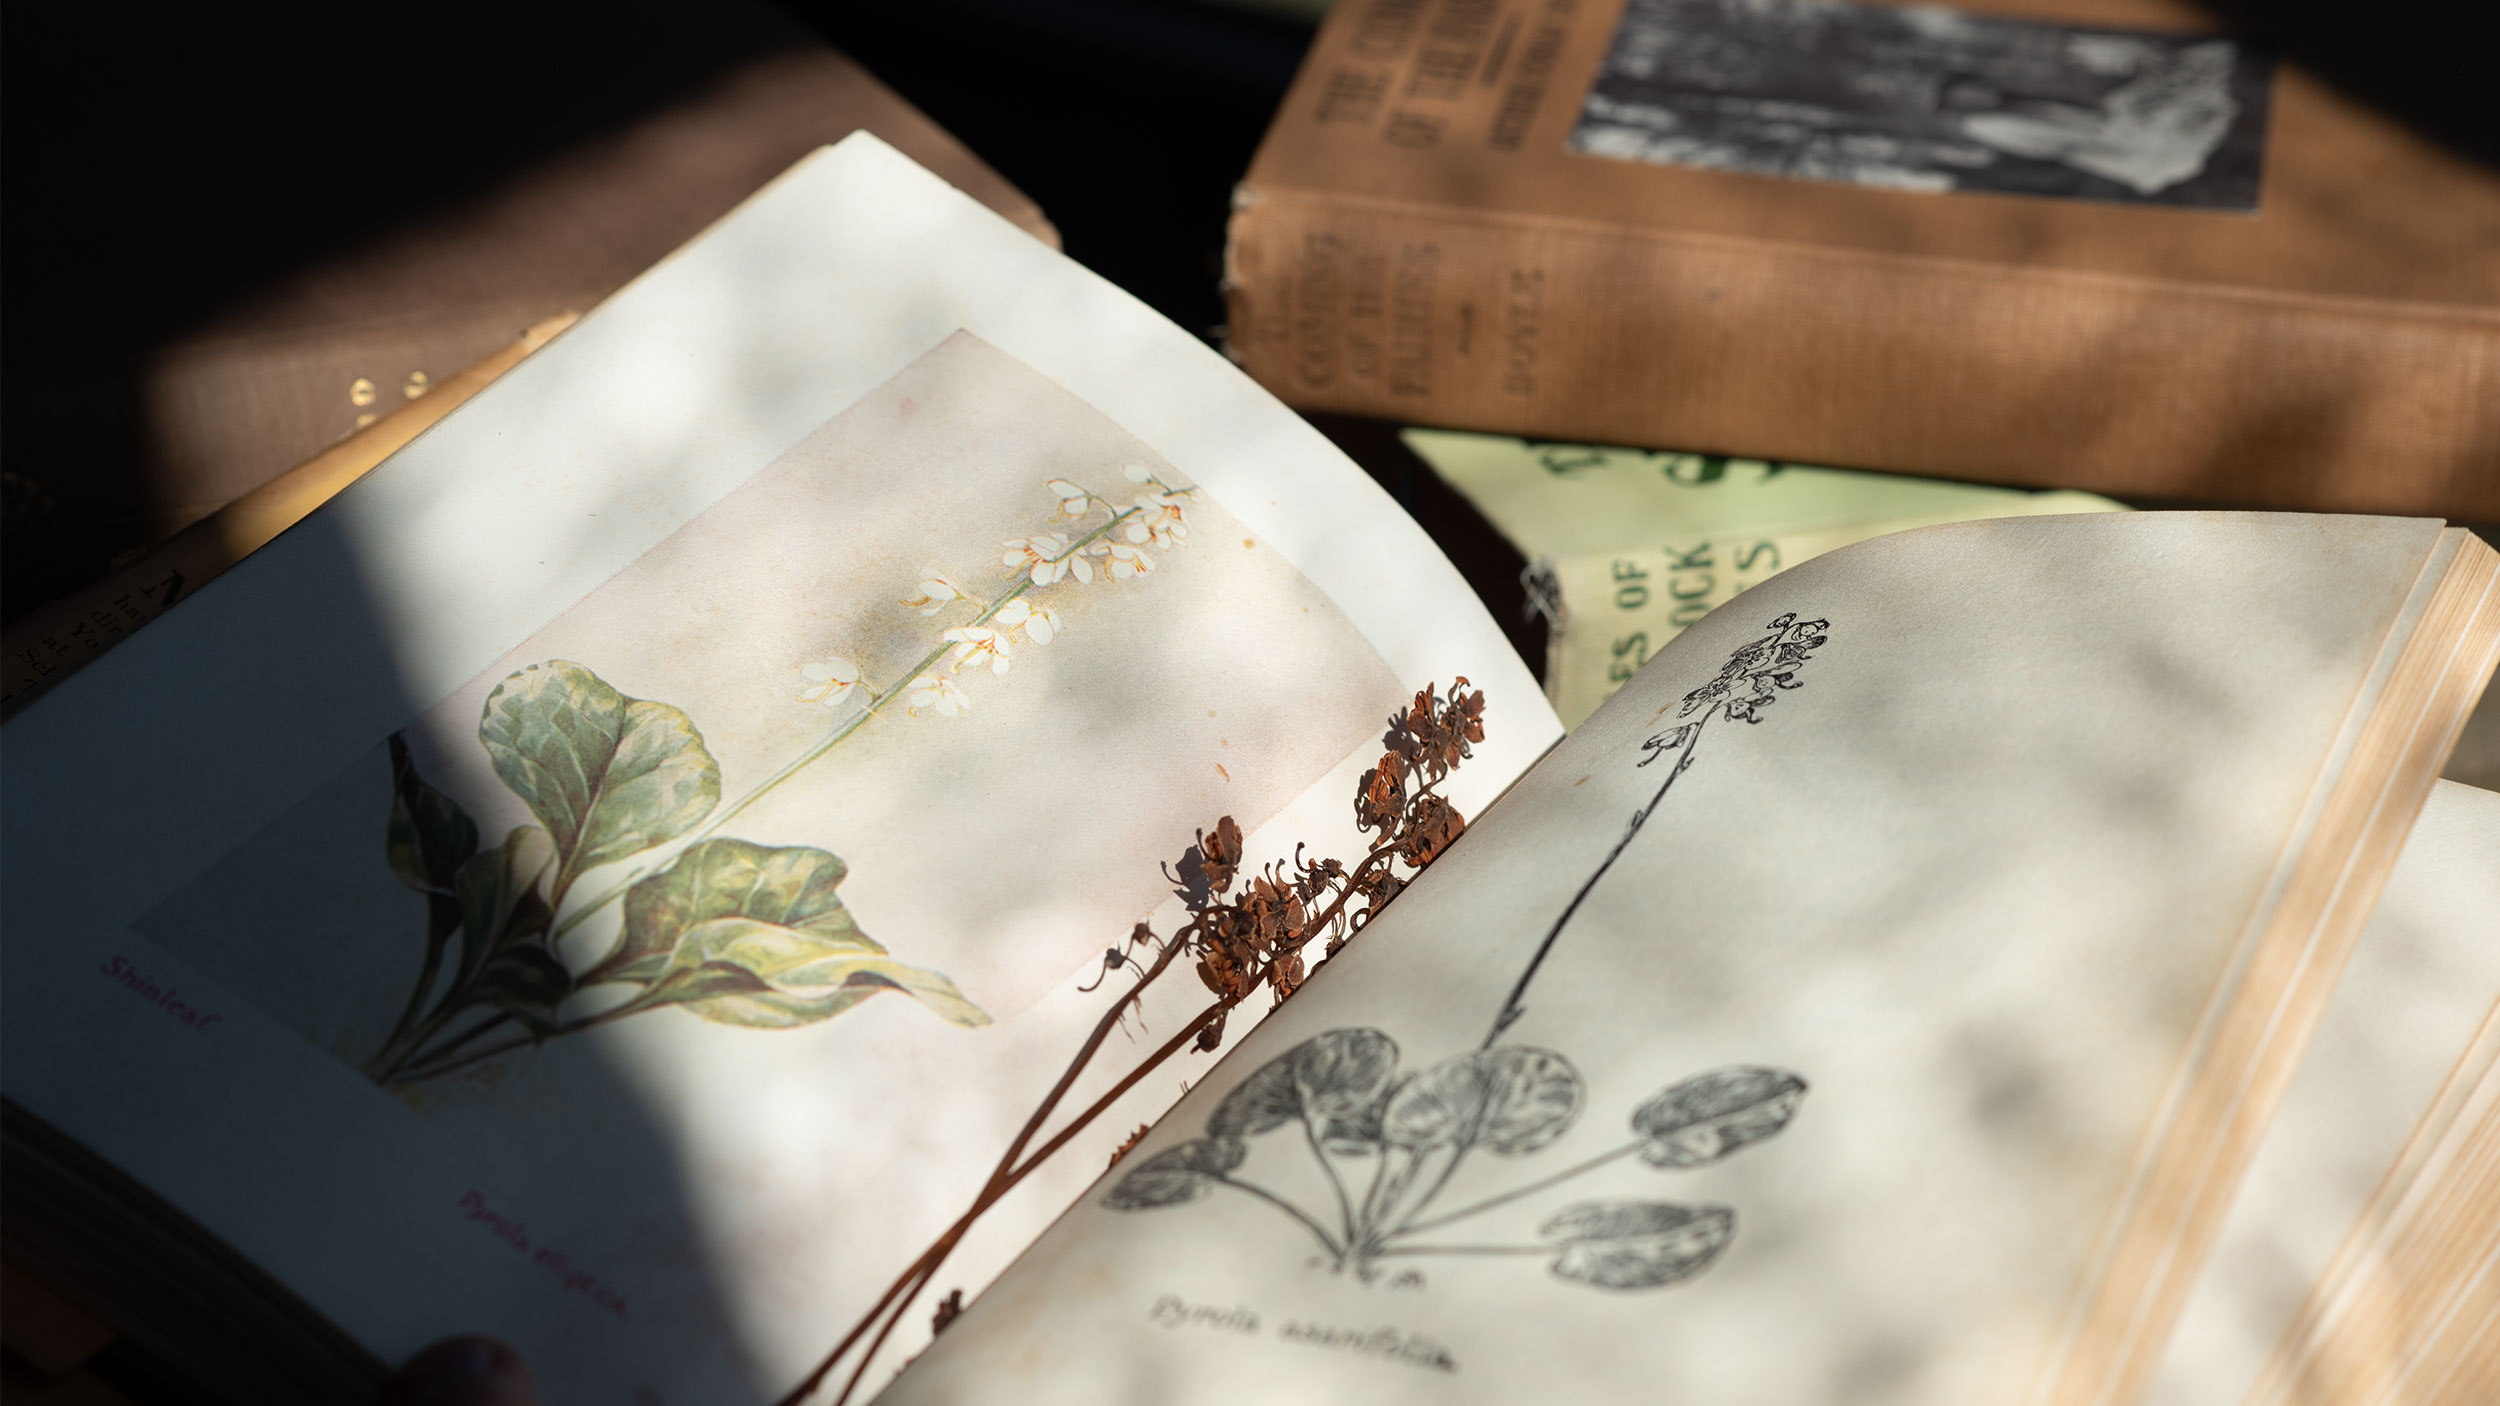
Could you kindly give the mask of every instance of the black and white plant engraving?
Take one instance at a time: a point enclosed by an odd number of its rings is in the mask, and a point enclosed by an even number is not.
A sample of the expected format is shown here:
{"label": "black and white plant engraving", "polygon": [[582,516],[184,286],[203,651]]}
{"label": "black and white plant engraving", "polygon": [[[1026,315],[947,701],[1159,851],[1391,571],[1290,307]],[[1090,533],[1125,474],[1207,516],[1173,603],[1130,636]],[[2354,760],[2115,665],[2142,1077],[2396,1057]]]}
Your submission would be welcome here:
{"label": "black and white plant engraving", "polygon": [[1584,155],[1926,192],[1975,191],[2238,210],[2258,204],[2272,63],[2263,51],[2210,35],[2079,27],[1923,5],[1870,5],[1841,0],[1629,0],[1568,146]]}
{"label": "black and white plant engraving", "polygon": [[[1586,1084],[1569,1058],[1554,1050],[1500,1043],[1525,1012],[1528,988],[1584,901],[1667,797],[1715,719],[1757,724],[1828,637],[1825,620],[1800,621],[1791,613],[1732,654],[1715,678],[1684,696],[1675,726],[1644,740],[1636,767],[1669,762],[1654,792],[1570,899],[1529,958],[1479,1047],[1420,1069],[1401,1069],[1397,1042],[1377,1028],[1336,1029],[1301,1042],[1233,1087],[1206,1122],[1205,1135],[1163,1150],[1128,1171],[1102,1200],[1108,1210],[1136,1212],[1176,1207],[1229,1191],[1262,1202],[1306,1231],[1331,1270],[1372,1282],[1395,1260],[1439,1256],[1541,1257],[1561,1280],[1617,1291],[1666,1287],[1698,1276],[1716,1260],[1734,1234],[1734,1209],[1636,1197],[1583,1200],[1543,1218],[1531,1243],[1484,1243],[1457,1228],[1487,1212],[1549,1192],[1627,1158],[1664,1171],[1711,1164],[1786,1128],[1808,1088],[1804,1078],[1780,1068],[1730,1065],[1672,1082],[1630,1111],[1624,1140],[1589,1157],[1460,1206],[1440,1201],[1458,1169],[1474,1157],[1528,1160],[1559,1142],[1584,1110]],[[1301,1142],[1315,1165],[1326,1199],[1311,1205],[1242,1171],[1253,1140],[1272,1136]]]}

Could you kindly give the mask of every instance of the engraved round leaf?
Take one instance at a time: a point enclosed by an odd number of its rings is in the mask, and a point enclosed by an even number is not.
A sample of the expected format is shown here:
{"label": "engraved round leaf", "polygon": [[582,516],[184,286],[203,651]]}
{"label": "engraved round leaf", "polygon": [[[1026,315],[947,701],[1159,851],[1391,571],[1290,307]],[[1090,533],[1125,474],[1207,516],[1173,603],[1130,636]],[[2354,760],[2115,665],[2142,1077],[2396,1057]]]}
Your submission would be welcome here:
{"label": "engraved round leaf", "polygon": [[897,990],[911,996],[951,1023],[969,1027],[986,1026],[990,1019],[941,974],[900,963],[853,933],[789,927],[752,918],[727,917],[699,924],[683,934],[667,969],[638,1002],[647,1005],[676,1004],[705,1019],[725,1024],[777,1028],[808,1024],[832,1016],[883,990]]}
{"label": "engraved round leaf", "polygon": [[428,893],[451,892],[458,869],[477,852],[479,835],[473,819],[453,800],[424,781],[417,773],[402,735],[395,733],[387,740],[393,783],[393,799],[386,830],[386,858],[393,871],[409,888]]}
{"label": "engraved round leaf", "polygon": [[1729,1066],[1679,1082],[1642,1104],[1632,1115],[1632,1126],[1642,1137],[1641,1157],[1655,1167],[1678,1168],[1698,1166],[1719,1160],[1750,1143],[1775,1135],[1787,1126],[1808,1086],[1802,1078],[1785,1070],[1752,1066]]}
{"label": "engraved round leaf", "polygon": [[584,979],[650,982],[667,970],[685,934],[706,922],[728,917],[749,918],[811,933],[855,951],[880,954],[886,950],[861,933],[835,890],[847,875],[846,863],[830,852],[809,847],[770,847],[732,838],[713,838],[689,847],[666,869],[631,885],[625,899],[624,937],[616,950]]}
{"label": "engraved round leaf", "polygon": [[687,714],[667,704],[628,698],[578,664],[554,660],[517,671],[499,684],[486,701],[478,735],[498,775],[544,825],[557,845],[563,874],[569,876],[666,842],[692,829],[716,806],[720,793],[719,770]]}
{"label": "engraved round leaf", "polygon": [[1462,1149],[1480,1145],[1507,1157],[1538,1151],[1562,1135],[1581,1108],[1585,1090],[1577,1071],[1563,1055],[1543,1049],[1507,1046],[1460,1055],[1429,1068],[1397,1089],[1383,1113],[1383,1135],[1390,1144],[1421,1150],[1452,1144]]}
{"label": "engraved round leaf", "polygon": [[555,862],[554,848],[546,832],[534,826],[519,826],[510,831],[500,846],[476,855],[459,867],[454,884],[461,915],[461,954],[458,968],[462,981],[483,970],[497,954],[548,931],[553,916],[539,885]]}
{"label": "engraved round leaf", "polygon": [[1310,1118],[1317,1124],[1343,1119],[1375,1106],[1394,1073],[1399,1056],[1395,1041],[1377,1029],[1359,1028],[1329,1031],[1301,1043],[1272,1060],[1228,1093],[1208,1121],[1208,1133],[1222,1140],[1262,1134],[1296,1118]]}
{"label": "engraved round leaf", "polygon": [[1394,1081],[1385,1085],[1371,1101],[1350,1112],[1327,1116],[1317,1129],[1318,1140],[1328,1153],[1348,1157],[1364,1157],[1380,1151],[1384,1144],[1383,1117],[1388,1100],[1395,1085]]}
{"label": "engraved round leaf", "polygon": [[1240,1141],[1223,1138],[1193,1139],[1157,1153],[1126,1173],[1100,1203],[1107,1209],[1128,1212],[1156,1209],[1187,1203],[1204,1197],[1243,1160],[1246,1150]]}
{"label": "engraved round leaf", "polygon": [[1724,1206],[1691,1207],[1661,1202],[1609,1201],[1584,1203],[1564,1209],[1539,1228],[1543,1237],[1561,1242],[1550,1268],[1557,1277],[1611,1290],[1636,1290],[1663,1287],[1689,1279],[1705,1271],[1725,1248],[1734,1232],[1734,1211]]}

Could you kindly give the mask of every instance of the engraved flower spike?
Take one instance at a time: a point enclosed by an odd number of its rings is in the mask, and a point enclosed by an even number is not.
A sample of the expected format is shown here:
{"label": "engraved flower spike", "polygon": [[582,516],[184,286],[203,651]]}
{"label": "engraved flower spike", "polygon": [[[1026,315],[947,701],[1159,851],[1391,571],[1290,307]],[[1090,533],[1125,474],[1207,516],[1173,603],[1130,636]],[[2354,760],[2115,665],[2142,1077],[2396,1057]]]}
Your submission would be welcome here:
{"label": "engraved flower spike", "polygon": [[925,674],[914,678],[908,686],[907,713],[916,717],[924,710],[935,710],[940,716],[955,717],[970,710],[970,701],[949,678]]}
{"label": "engraved flower spike", "polygon": [[825,659],[804,664],[798,670],[807,682],[798,695],[799,702],[819,703],[828,708],[838,708],[863,685],[860,666],[843,656],[831,656]]}

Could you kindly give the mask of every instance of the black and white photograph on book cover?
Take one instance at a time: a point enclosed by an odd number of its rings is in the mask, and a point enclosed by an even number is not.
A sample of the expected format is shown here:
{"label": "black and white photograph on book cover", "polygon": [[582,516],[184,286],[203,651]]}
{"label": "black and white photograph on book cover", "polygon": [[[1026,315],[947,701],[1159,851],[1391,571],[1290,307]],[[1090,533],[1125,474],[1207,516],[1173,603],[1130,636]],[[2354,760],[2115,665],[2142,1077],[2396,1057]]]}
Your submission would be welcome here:
{"label": "black and white photograph on book cover", "polygon": [[1964,13],[1938,6],[1874,6],[1843,0],[1630,0],[1568,145],[1590,156],[1926,192],[1986,192],[2253,212],[2259,205],[2273,59],[2264,49],[2209,35],[2079,27]]}

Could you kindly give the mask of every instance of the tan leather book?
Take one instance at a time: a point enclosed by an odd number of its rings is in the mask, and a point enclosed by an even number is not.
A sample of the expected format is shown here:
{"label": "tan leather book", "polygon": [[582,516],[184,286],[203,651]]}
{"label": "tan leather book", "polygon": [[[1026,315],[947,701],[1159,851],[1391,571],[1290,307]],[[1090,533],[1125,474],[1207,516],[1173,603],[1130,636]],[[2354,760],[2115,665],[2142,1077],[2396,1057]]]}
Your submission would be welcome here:
{"label": "tan leather book", "polygon": [[2210,19],[2176,0],[1979,0],[1958,10],[1807,0],[1760,6],[1726,0],[1348,0],[1328,20],[1238,193],[1229,260],[1231,346],[1247,370],[1291,404],[1465,429],[1692,449],[2179,500],[2330,510],[2500,517],[2500,178],[2334,92],[2307,73],[2208,30]]}
{"label": "tan leather book", "polygon": [[156,541],[269,481],[511,343],[525,329],[564,312],[586,310],[691,238],[805,153],[859,130],[870,131],[1054,247],[1058,237],[1035,203],[858,64],[829,48],[809,46],[763,58],[612,134],[570,150],[513,183],[280,284],[163,352],[148,377],[149,519],[132,537]]}

